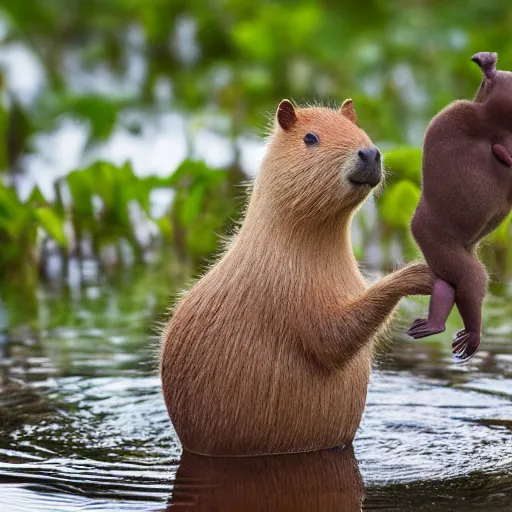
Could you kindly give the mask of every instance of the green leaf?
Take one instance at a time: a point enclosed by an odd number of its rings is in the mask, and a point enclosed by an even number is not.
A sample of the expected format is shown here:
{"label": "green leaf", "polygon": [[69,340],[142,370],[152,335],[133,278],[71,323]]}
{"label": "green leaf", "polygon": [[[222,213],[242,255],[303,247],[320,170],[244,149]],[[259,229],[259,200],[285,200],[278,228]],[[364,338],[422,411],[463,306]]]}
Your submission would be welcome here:
{"label": "green leaf", "polygon": [[379,202],[379,208],[382,219],[387,225],[393,228],[408,229],[413,215],[420,198],[420,189],[413,183],[407,180],[403,180],[387,189]]}
{"label": "green leaf", "polygon": [[[8,111],[4,108],[0,100],[0,172],[4,171],[8,166],[8,146],[7,142],[8,138],[8,131],[9,115]],[[0,96],[3,91],[1,85],[2,80],[2,76],[0,74]]]}
{"label": "green leaf", "polygon": [[92,199],[93,191],[92,178],[91,173],[87,170],[75,170],[68,175],[66,179],[70,192],[72,201],[72,207],[75,217],[79,217],[81,220],[92,219],[94,218]]}
{"label": "green leaf", "polygon": [[63,222],[53,211],[50,207],[43,207],[41,208],[35,208],[33,213],[39,224],[46,232],[47,234],[63,247],[68,247],[68,241],[63,228]]}
{"label": "green leaf", "polygon": [[203,186],[199,185],[191,190],[184,198],[184,200],[181,205],[180,213],[180,222],[186,228],[196,221],[202,211],[203,201],[205,190]]}
{"label": "green leaf", "polygon": [[510,239],[510,228],[512,221],[512,211],[505,219],[487,238],[488,242],[501,245],[508,246]]}
{"label": "green leaf", "polygon": [[110,136],[117,121],[118,114],[125,102],[111,97],[106,97],[99,95],[85,95],[83,96],[70,96],[61,99],[61,108],[63,112],[71,113],[79,119],[89,122],[91,130],[91,139],[96,139],[105,140]]}
{"label": "green leaf", "polygon": [[168,185],[177,189],[190,187],[192,183],[199,181],[203,181],[207,180],[209,175],[213,172],[203,161],[185,160],[180,165],[169,178]]}
{"label": "green leaf", "polygon": [[173,236],[173,228],[171,220],[168,215],[165,215],[155,220],[155,222],[164,240],[171,241]]}
{"label": "green leaf", "polygon": [[260,20],[251,20],[236,24],[232,31],[232,36],[235,44],[239,49],[243,55],[247,56],[256,60],[270,60],[275,50],[275,38],[270,27]]}
{"label": "green leaf", "polygon": [[202,259],[201,258],[214,252],[218,244],[218,238],[209,221],[204,223],[196,223],[187,233],[187,237],[186,239],[188,252],[196,258]]}
{"label": "green leaf", "polygon": [[389,183],[404,179],[410,180],[418,185],[421,185],[422,150],[418,148],[402,147],[389,151],[385,152],[384,159],[384,166],[387,172],[387,178]]}
{"label": "green leaf", "polygon": [[45,198],[40,190],[38,186],[34,186],[30,195],[26,202],[26,204],[36,207],[43,206],[47,204],[47,202]]}
{"label": "green leaf", "polygon": [[14,224],[24,217],[26,209],[17,196],[15,189],[11,187],[7,187],[0,182],[0,225],[2,223],[10,229],[15,228]]}

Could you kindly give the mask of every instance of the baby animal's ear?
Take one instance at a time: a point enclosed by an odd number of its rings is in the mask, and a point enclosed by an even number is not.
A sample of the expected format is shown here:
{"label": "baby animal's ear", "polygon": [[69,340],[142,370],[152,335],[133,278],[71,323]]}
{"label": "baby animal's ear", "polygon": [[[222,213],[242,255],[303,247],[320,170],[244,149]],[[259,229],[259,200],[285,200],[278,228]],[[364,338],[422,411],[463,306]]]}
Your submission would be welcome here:
{"label": "baby animal's ear", "polygon": [[342,115],[348,119],[355,124],[357,124],[357,117],[356,112],[353,105],[353,100],[351,99],[346,99],[342,104],[340,110],[341,115]]}
{"label": "baby animal's ear", "polygon": [[475,62],[481,69],[485,77],[489,79],[493,78],[496,73],[497,53],[493,52],[480,52],[472,56],[471,60]]}
{"label": "baby animal's ear", "polygon": [[287,131],[296,123],[297,119],[295,108],[291,102],[287,99],[283,99],[280,103],[277,110],[276,116],[279,124],[283,130]]}

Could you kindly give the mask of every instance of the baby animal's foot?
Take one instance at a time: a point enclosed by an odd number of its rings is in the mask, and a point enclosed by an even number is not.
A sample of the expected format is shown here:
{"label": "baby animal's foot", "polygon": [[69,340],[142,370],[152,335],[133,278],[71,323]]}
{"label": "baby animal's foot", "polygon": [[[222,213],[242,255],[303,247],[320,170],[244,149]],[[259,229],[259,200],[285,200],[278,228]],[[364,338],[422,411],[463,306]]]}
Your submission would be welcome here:
{"label": "baby animal's foot", "polygon": [[480,334],[475,332],[467,332],[464,328],[455,335],[452,345],[455,362],[462,363],[469,361],[478,350],[480,343]]}
{"label": "baby animal's foot", "polygon": [[444,324],[436,323],[428,319],[416,319],[411,326],[407,332],[407,334],[416,339],[425,337],[442,332],[446,329]]}

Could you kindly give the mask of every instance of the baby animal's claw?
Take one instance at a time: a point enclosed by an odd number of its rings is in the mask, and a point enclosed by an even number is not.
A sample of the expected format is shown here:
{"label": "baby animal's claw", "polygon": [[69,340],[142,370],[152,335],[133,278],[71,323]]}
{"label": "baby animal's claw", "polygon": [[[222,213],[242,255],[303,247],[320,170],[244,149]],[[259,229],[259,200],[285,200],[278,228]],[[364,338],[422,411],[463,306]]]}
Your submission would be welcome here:
{"label": "baby animal's claw", "polygon": [[464,363],[470,360],[478,350],[480,343],[480,335],[475,332],[467,332],[464,328],[455,335],[452,345],[454,357],[456,363]]}
{"label": "baby animal's claw", "polygon": [[415,320],[407,332],[407,334],[415,339],[418,339],[432,335],[442,332],[446,329],[444,325],[435,325],[427,319],[420,319]]}

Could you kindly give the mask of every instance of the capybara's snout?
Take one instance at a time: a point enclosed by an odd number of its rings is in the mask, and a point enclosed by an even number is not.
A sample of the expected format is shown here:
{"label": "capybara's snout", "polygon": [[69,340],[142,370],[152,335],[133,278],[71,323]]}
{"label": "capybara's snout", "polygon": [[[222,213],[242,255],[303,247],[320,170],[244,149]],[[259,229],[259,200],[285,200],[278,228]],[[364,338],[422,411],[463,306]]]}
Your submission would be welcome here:
{"label": "capybara's snout", "polygon": [[354,170],[350,173],[349,178],[350,182],[356,185],[367,185],[374,187],[379,184],[382,178],[382,161],[380,152],[377,147],[373,146],[362,148],[357,152],[357,161]]}

